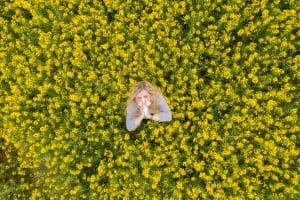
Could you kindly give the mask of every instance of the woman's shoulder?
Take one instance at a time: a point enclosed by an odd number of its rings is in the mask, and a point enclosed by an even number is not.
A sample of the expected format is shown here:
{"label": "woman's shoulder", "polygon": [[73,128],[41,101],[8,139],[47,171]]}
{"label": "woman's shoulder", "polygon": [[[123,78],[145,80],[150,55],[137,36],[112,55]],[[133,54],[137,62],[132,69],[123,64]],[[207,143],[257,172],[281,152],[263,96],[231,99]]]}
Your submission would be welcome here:
{"label": "woman's shoulder", "polygon": [[156,95],[157,98],[163,98],[165,97],[161,94],[163,93],[157,92]]}
{"label": "woman's shoulder", "polygon": [[163,94],[159,92],[156,93],[157,100],[160,104],[161,103],[165,102],[165,98]]}

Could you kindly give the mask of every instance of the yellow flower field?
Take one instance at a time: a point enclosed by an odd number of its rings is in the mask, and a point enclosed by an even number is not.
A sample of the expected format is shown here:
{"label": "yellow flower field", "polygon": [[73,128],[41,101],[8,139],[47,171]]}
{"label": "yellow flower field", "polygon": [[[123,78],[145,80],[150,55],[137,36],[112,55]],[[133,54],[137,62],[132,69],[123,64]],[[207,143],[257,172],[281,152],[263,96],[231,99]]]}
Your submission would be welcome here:
{"label": "yellow flower field", "polygon": [[[131,0],[53,0],[8,0],[0,2],[0,199],[273,199],[300,199],[299,113],[300,75],[300,3],[295,0],[252,1],[232,0],[137,1]],[[173,118],[171,122],[165,123],[146,121],[134,132],[127,132],[125,125],[125,104],[129,90],[134,83],[141,80],[147,80],[157,86],[164,95],[171,109]]]}

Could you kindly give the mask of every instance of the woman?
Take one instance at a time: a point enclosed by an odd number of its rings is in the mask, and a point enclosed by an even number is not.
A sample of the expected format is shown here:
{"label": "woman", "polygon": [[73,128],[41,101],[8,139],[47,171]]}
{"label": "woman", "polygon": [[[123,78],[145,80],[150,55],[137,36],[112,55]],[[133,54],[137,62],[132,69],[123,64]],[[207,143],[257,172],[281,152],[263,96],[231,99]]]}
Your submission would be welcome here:
{"label": "woman", "polygon": [[157,88],[153,86],[147,81],[142,81],[135,84],[133,88],[132,92],[128,99],[127,104],[126,110],[127,114],[126,119],[126,127],[128,131],[132,131],[136,129],[140,124],[143,119],[151,119],[157,121],[163,122],[172,120],[172,117],[170,109],[164,98],[162,94],[160,94]]}

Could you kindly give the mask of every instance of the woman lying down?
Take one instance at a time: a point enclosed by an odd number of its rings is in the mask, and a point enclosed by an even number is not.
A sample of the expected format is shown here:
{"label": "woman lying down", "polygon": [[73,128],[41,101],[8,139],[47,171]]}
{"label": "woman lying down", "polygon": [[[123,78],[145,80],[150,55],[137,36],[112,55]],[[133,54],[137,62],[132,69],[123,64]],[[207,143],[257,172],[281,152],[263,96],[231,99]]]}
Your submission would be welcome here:
{"label": "woman lying down", "polygon": [[126,127],[128,131],[132,131],[136,129],[140,124],[143,119],[149,119],[162,122],[171,121],[172,119],[171,111],[162,94],[158,92],[158,89],[146,81],[142,81],[135,84],[133,88],[132,92],[129,98],[128,98],[126,110],[127,114],[126,119]]}

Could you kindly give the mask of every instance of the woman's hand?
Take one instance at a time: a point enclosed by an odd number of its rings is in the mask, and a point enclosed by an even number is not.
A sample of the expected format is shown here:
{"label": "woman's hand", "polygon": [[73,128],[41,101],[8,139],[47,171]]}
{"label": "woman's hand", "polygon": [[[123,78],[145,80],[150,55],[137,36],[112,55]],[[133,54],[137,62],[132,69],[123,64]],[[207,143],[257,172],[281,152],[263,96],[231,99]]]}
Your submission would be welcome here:
{"label": "woman's hand", "polygon": [[148,119],[152,119],[153,116],[150,114],[149,110],[149,106],[151,103],[147,101],[139,101],[141,102],[137,102],[139,109],[140,114],[141,112],[141,116],[143,116],[143,118]]}
{"label": "woman's hand", "polygon": [[144,117],[146,119],[152,119],[152,115],[148,112],[145,112],[147,113],[143,113],[145,114]]}
{"label": "woman's hand", "polygon": [[146,113],[148,114],[145,114],[145,119],[151,119],[155,121],[159,121],[159,116],[157,114],[151,115],[150,113]]}
{"label": "woman's hand", "polygon": [[151,116],[151,119],[155,121],[159,121],[159,116],[156,114],[155,114]]}
{"label": "woman's hand", "polygon": [[151,119],[155,121],[159,121],[159,116],[155,114],[156,115],[151,115],[149,111],[149,105],[151,105],[151,102],[149,101],[141,101],[143,100],[139,101],[138,100],[137,104],[139,108],[140,114],[141,112],[141,117],[147,119]]}
{"label": "woman's hand", "polygon": [[145,105],[142,107],[142,110],[144,114],[144,118],[147,119],[151,119],[152,117],[152,116],[149,111],[149,107]]}

